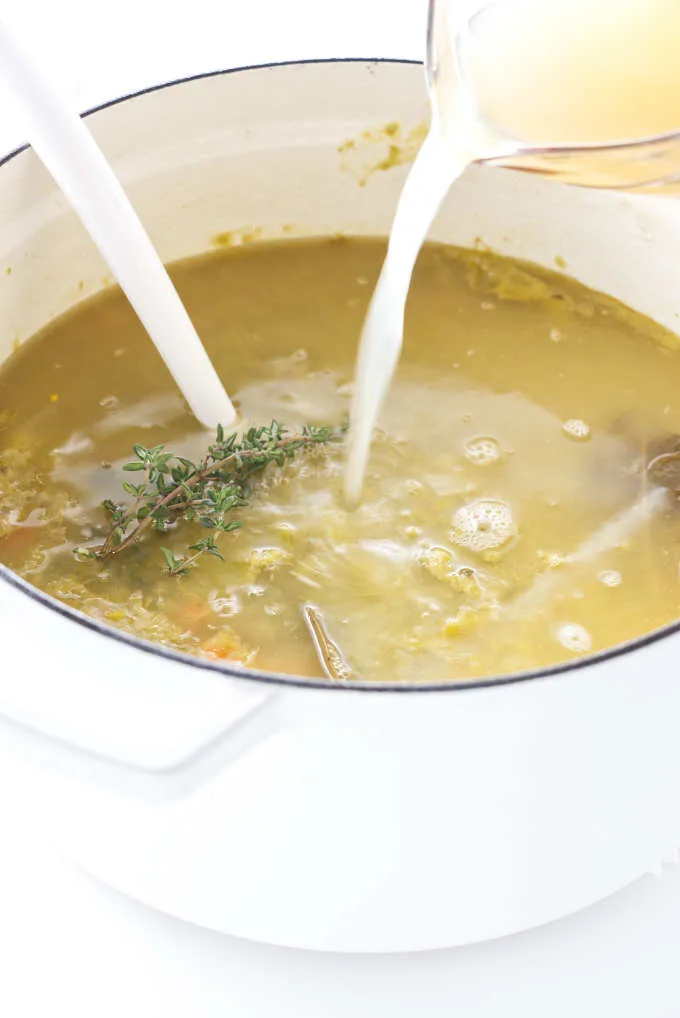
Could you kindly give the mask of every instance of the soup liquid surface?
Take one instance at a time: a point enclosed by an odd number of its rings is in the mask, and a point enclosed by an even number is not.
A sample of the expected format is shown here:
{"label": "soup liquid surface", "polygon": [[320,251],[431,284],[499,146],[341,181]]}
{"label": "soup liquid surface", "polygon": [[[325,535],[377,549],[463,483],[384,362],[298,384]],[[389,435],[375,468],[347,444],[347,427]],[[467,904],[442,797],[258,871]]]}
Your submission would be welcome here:
{"label": "soup liquid surface", "polygon": [[[680,518],[672,497],[629,537],[580,563],[564,562],[610,519],[633,505],[651,486],[645,463],[680,432],[680,356],[671,337],[647,321],[562,278],[480,252],[465,252],[430,244],[421,251],[407,308],[404,353],[382,414],[360,507],[347,512],[341,499],[345,446],[321,446],[256,480],[250,506],[238,512],[243,528],[220,539],[225,562],[205,556],[186,578],[167,575],[159,547],[181,553],[205,532],[191,523],[147,538],[115,559],[77,562],[73,548],[103,538],[108,527],[101,500],[123,500],[121,468],[136,441],[199,459],[209,441],[183,405],[164,366],[120,293],[113,289],[57,320],[13,355],[0,372],[0,560],[35,585],[89,615],[146,639],[190,652],[270,671],[317,677],[323,673],[303,612],[314,605],[357,678],[367,681],[426,682],[471,679],[543,666],[604,649],[673,621],[680,613]],[[172,275],[220,374],[248,422],[280,421],[293,430],[307,422],[339,424],[349,408],[357,338],[385,250],[382,240],[325,240],[253,245],[176,265]],[[545,587],[538,601],[527,595],[539,578]]]}

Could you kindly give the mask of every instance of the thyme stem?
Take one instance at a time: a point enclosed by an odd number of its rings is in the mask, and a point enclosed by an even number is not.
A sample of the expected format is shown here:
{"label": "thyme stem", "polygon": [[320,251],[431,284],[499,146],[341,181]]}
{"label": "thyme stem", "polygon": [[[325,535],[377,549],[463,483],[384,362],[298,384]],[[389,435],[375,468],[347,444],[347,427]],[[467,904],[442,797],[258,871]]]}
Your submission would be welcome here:
{"label": "thyme stem", "polygon": [[102,504],[110,519],[110,529],[103,543],[93,548],[77,549],[78,557],[103,559],[118,555],[136,543],[151,529],[163,531],[182,520],[197,522],[214,533],[190,546],[193,555],[176,557],[169,549],[162,549],[169,572],[181,576],[190,570],[204,553],[223,558],[215,543],[219,534],[236,530],[241,525],[240,521],[229,518],[233,511],[247,506],[250,493],[249,478],[272,464],[281,466],[298,452],[311,446],[338,440],[343,431],[307,424],[300,432],[291,434],[278,422],[272,421],[270,425],[250,429],[241,435],[235,434],[225,437],[223,429],[218,426],[216,440],[209,448],[207,454],[198,464],[169,452],[162,444],[150,449],[138,444],[134,446],[135,459],[124,465],[123,470],[130,472],[144,471],[145,481],[140,485],[123,482],[123,488],[134,500],[131,506],[107,500]]}

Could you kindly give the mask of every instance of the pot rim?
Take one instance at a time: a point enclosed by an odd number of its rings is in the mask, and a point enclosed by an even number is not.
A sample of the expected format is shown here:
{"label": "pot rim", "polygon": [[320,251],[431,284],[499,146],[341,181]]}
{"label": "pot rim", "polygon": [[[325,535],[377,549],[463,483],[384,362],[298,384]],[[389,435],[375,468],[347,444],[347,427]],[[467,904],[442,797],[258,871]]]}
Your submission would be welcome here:
{"label": "pot rim", "polygon": [[[598,653],[548,667],[477,679],[444,680],[434,683],[419,683],[371,682],[358,680],[336,681],[248,669],[213,662],[136,637],[94,619],[43,592],[0,563],[0,579],[28,598],[105,638],[121,642],[146,653],[194,668],[256,683],[326,690],[337,690],[382,693],[452,693],[514,685],[540,679],[546,679],[581,670],[643,648],[680,632],[680,620]],[[89,108],[81,116],[86,117],[145,95],[188,84],[194,81],[275,68],[330,64],[390,64],[410,66],[423,66],[422,61],[396,58],[364,57],[340,57],[270,62],[204,72],[150,86]],[[26,143],[0,158],[0,169],[32,147]]]}

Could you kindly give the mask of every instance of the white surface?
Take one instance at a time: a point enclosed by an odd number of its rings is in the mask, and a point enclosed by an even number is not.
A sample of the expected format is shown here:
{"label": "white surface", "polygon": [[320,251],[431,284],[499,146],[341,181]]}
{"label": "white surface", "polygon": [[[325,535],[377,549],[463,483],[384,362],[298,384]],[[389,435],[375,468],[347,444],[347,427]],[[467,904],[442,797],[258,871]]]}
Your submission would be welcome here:
{"label": "white surface", "polygon": [[[147,0],[118,0],[114,6],[80,0],[67,0],[53,5],[43,0],[21,0],[21,4],[2,4],[2,16],[19,31],[34,36],[34,50],[45,72],[59,78],[66,95],[80,110],[163,81],[222,68],[286,60],[354,56],[423,59],[425,50],[426,0],[261,0],[192,0],[189,4]],[[21,126],[6,108],[4,95],[0,101],[2,120],[0,140],[2,150],[23,140]]]}
{"label": "white surface", "polygon": [[[680,943],[680,872],[673,868],[660,880],[649,878],[600,906],[541,931],[478,947],[396,959],[323,956],[246,944],[190,927],[134,905],[88,880],[57,859],[21,812],[22,772],[9,758],[0,760],[2,824],[0,844],[0,1012],[10,1018],[31,1018],[64,1011],[74,1018],[209,1018],[213,1016],[321,1018],[464,1015],[468,1018],[508,1015],[593,1018],[616,1013],[617,1018],[676,1018],[680,1013],[680,978],[676,959]],[[31,0],[14,19],[39,29],[46,67],[58,72],[69,93],[81,108],[166,78],[234,64],[306,57],[357,55],[421,56],[422,0],[403,0],[397,16],[394,0],[347,0],[341,5],[291,0],[268,3],[193,1],[191,25],[186,23],[187,7],[119,0],[114,15],[82,0],[66,0],[43,11]],[[6,117],[3,100],[2,151],[22,140],[20,126]],[[389,9],[389,25],[380,21]]]}
{"label": "white surface", "polygon": [[[43,1018],[62,1011],[72,1018],[346,1018],[537,1018],[676,1018],[680,1011],[680,976],[677,961],[680,944],[680,870],[672,867],[661,880],[651,877],[591,910],[537,932],[481,946],[395,958],[323,955],[255,945],[198,929],[139,906],[95,883],[55,857],[27,830],[19,832],[13,825],[13,838],[3,837],[0,874],[0,1012],[8,1018]],[[9,814],[3,808],[3,832]]]}

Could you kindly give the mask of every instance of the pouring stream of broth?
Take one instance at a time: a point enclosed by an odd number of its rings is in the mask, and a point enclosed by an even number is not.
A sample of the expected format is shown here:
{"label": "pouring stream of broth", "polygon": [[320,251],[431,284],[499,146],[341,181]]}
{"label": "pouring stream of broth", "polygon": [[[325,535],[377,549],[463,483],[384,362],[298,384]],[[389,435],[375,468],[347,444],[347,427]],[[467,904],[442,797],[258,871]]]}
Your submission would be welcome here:
{"label": "pouring stream of broth", "polygon": [[589,0],[470,0],[430,0],[428,35],[427,73],[432,112],[431,129],[414,163],[399,200],[386,257],[363,328],[356,371],[349,452],[344,481],[345,500],[352,506],[360,500],[374,430],[400,356],[407,293],[418,252],[450,187],[472,162],[495,162],[583,185],[629,188],[672,178],[680,172],[680,96],[680,12],[676,0],[620,0],[616,4]]}

